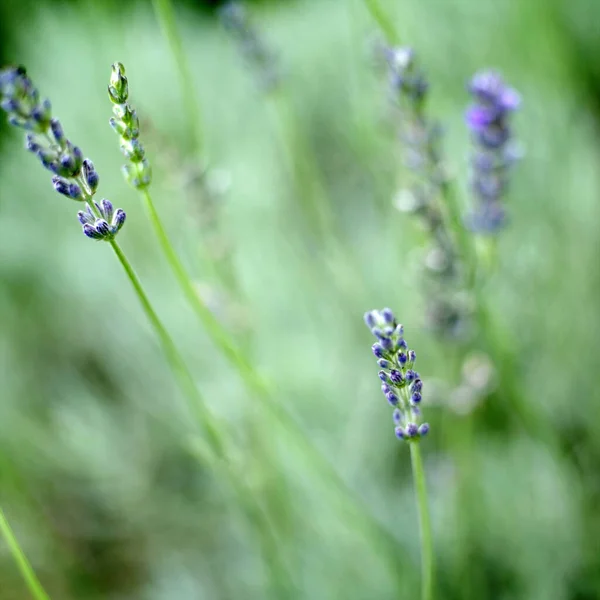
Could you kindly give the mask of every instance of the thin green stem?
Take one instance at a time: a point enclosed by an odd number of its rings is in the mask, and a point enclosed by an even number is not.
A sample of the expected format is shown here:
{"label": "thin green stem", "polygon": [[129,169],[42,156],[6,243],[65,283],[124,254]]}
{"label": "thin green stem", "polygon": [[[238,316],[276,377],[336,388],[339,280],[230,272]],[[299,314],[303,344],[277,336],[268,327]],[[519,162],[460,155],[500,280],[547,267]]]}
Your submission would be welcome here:
{"label": "thin green stem", "polygon": [[[225,442],[219,431],[218,425],[205,403],[188,368],[167,331],[154,310],[134,270],[120,247],[115,240],[111,240],[111,245],[128,276],[146,314],[161,342],[166,356],[190,402],[190,406],[207,435],[211,449],[218,458],[226,461]],[[251,521],[257,525],[262,549],[267,563],[276,574],[275,581],[288,589],[291,584],[291,576],[282,564],[276,546],[276,539],[271,525],[254,495],[242,484],[240,475],[232,472],[232,466],[227,462],[225,471],[231,484],[241,499],[245,510]]]}
{"label": "thin green stem", "polygon": [[116,255],[124,269],[135,291],[147,317],[158,336],[168,361],[189,401],[189,407],[205,431],[209,444],[218,457],[224,457],[224,445],[217,422],[209,410],[196,385],[194,378],[186,365],[175,344],[151,304],[136,273],[117,242],[113,239],[110,243]]}
{"label": "thin green stem", "polygon": [[421,596],[422,600],[432,600],[433,596],[433,567],[434,563],[432,539],[426,484],[419,441],[410,443],[411,460],[419,518],[421,549],[422,595]]}
{"label": "thin green stem", "polygon": [[192,137],[191,141],[200,161],[203,159],[204,137],[201,114],[193,83],[190,66],[183,48],[182,39],[178,31],[174,9],[171,0],[153,0],[153,5],[156,17],[167,40],[175,62],[183,96],[184,110],[188,128]]}
{"label": "thin green stem", "polygon": [[386,40],[389,44],[395,45],[399,43],[400,38],[392,18],[387,13],[383,8],[379,0],[364,0],[367,9],[385,36]]}
{"label": "thin green stem", "polygon": [[32,567],[20,546],[10,526],[2,509],[0,507],[0,531],[4,537],[11,553],[32,596],[37,600],[50,600],[50,596],[46,592],[37,577]]}
{"label": "thin green stem", "polygon": [[311,442],[305,435],[302,428],[283,406],[274,399],[266,383],[255,371],[248,359],[231,338],[229,334],[206,305],[196,290],[185,268],[172,245],[160,219],[148,190],[144,188],[141,192],[147,213],[161,247],[187,301],[215,344],[238,371],[245,385],[254,397],[268,413],[272,415],[302,450],[304,455],[315,471],[319,473],[324,481],[333,488],[353,513],[364,529],[375,533],[388,549],[397,548],[398,540],[356,497],[334,467]]}

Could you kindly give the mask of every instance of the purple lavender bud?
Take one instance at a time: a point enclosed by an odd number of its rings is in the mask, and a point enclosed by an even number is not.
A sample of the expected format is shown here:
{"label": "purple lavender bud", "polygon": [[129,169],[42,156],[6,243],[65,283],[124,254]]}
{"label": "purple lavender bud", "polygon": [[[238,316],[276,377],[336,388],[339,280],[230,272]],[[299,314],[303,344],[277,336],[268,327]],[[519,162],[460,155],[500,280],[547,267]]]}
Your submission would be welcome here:
{"label": "purple lavender bud", "polygon": [[383,348],[380,343],[376,342],[378,343],[373,344],[372,349],[373,354],[378,358],[383,358],[385,354]]}
{"label": "purple lavender bud", "polygon": [[414,423],[408,423],[406,427],[406,433],[407,437],[412,438],[416,437],[418,434],[418,426]]}
{"label": "purple lavender bud", "polygon": [[413,382],[410,388],[412,392],[421,392],[423,387],[422,380],[417,378]]}
{"label": "purple lavender bud", "polygon": [[384,395],[387,395],[391,390],[391,389],[386,383],[382,384],[381,389]]}
{"label": "purple lavender bud", "polygon": [[94,239],[98,240],[103,239],[103,235],[98,232],[95,228],[87,223],[86,222],[83,226],[83,231],[85,235],[92,239]]}
{"label": "purple lavender bud", "polygon": [[389,361],[385,359],[379,359],[377,362],[378,366],[382,369],[386,369],[388,370],[392,369],[394,365]]}
{"label": "purple lavender bud", "polygon": [[40,144],[36,141],[32,134],[27,134],[26,139],[26,149],[29,151],[37,154],[41,149],[41,148]]}
{"label": "purple lavender bud", "polygon": [[112,203],[107,199],[102,199],[100,203],[99,209],[102,215],[106,221],[111,221],[112,219],[114,209]]}
{"label": "purple lavender bud", "polygon": [[389,338],[381,338],[380,341],[381,346],[387,351],[391,351],[393,347],[393,341]]}
{"label": "purple lavender bud", "polygon": [[111,232],[110,233],[110,228],[108,223],[103,219],[98,219],[95,224],[94,227],[97,232],[104,238],[109,236]]}
{"label": "purple lavender bud", "polygon": [[521,100],[520,94],[513,88],[508,87],[503,90],[498,100],[501,107],[506,111],[513,111],[517,110],[520,106]]}
{"label": "purple lavender bud", "polygon": [[496,113],[492,108],[485,106],[472,106],[467,111],[465,117],[468,127],[474,131],[479,132],[490,126],[496,120]]}
{"label": "purple lavender bud", "polygon": [[76,163],[74,157],[68,154],[65,154],[61,156],[59,160],[61,168],[65,171],[65,174],[74,174],[75,170]]}
{"label": "purple lavender bud", "polygon": [[115,212],[113,217],[111,230],[114,236],[117,232],[121,229],[125,222],[126,218],[126,214],[124,210],[119,208]]}
{"label": "purple lavender bud", "polygon": [[403,382],[403,378],[401,372],[397,370],[393,369],[390,373],[390,378],[393,383],[397,385],[401,385]]}
{"label": "purple lavender bud", "polygon": [[386,327],[383,329],[383,333],[386,337],[390,337],[392,336],[394,332],[394,328],[390,327]]}
{"label": "purple lavender bud", "polygon": [[398,324],[395,329],[395,334],[400,338],[402,338],[404,334],[404,328],[402,324]]}
{"label": "purple lavender bud", "polygon": [[421,412],[417,405],[412,404],[411,407],[411,412],[414,417],[420,417],[421,413]]}
{"label": "purple lavender bud", "polygon": [[54,138],[57,144],[62,146],[65,140],[64,133],[62,126],[59,120],[53,117],[50,122],[50,127]]}
{"label": "purple lavender bud", "polygon": [[0,102],[0,109],[8,113],[18,112],[19,108],[19,102],[14,98],[9,97],[3,98]]}
{"label": "purple lavender bud", "polygon": [[407,370],[405,374],[405,378],[407,382],[410,382],[416,379],[418,377],[417,376],[416,372],[410,369],[408,370]]}
{"label": "purple lavender bud", "polygon": [[386,394],[386,399],[388,400],[389,404],[393,406],[397,406],[399,402],[399,398],[398,397],[394,392],[391,391]]}
{"label": "purple lavender bud", "polygon": [[397,359],[400,366],[404,366],[406,364],[407,360],[407,355],[403,352],[399,352],[397,356]]}
{"label": "purple lavender bud", "polygon": [[392,310],[388,308],[384,308],[381,312],[381,315],[386,324],[393,324],[395,319]]}
{"label": "purple lavender bud", "polygon": [[413,365],[416,360],[416,354],[414,350],[409,350],[408,355],[408,359]]}
{"label": "purple lavender bud", "polygon": [[87,184],[92,194],[96,192],[99,182],[99,177],[97,173],[91,160],[85,159],[82,164],[82,173],[83,177]]}
{"label": "purple lavender bud", "polygon": [[32,109],[31,113],[31,117],[41,126],[42,130],[46,130],[50,123],[51,115],[51,105],[49,100],[45,99],[43,102],[37,105]]}
{"label": "purple lavender bud", "polygon": [[55,161],[56,157],[55,153],[43,149],[37,150],[37,155],[40,161],[45,168],[51,171],[56,174],[58,170],[58,166]]}
{"label": "purple lavender bud", "polygon": [[420,403],[422,399],[422,395],[418,392],[414,392],[411,396],[411,403],[415,404],[419,404]]}
{"label": "purple lavender bud", "polygon": [[86,208],[85,211],[80,211],[77,213],[79,222],[83,225],[93,225],[95,221],[95,218],[90,209],[89,205],[86,204]]}
{"label": "purple lavender bud", "polygon": [[61,194],[73,199],[77,200],[81,200],[83,197],[81,189],[77,184],[70,182],[58,176],[53,176],[52,181],[55,190]]}
{"label": "purple lavender bud", "polygon": [[395,434],[398,439],[405,439],[406,435],[402,427],[396,427],[395,430]]}
{"label": "purple lavender bud", "polygon": [[381,381],[386,384],[390,384],[391,382],[390,378],[389,377],[385,371],[379,371],[378,375]]}
{"label": "purple lavender bud", "polygon": [[429,431],[429,425],[428,423],[424,423],[420,425],[418,429],[418,434],[422,437],[426,435]]}
{"label": "purple lavender bud", "polygon": [[400,410],[396,408],[393,412],[393,420],[396,425],[398,425],[401,423],[402,419],[402,414]]}
{"label": "purple lavender bud", "polygon": [[406,341],[403,339],[399,339],[396,345],[398,349],[401,349],[406,350],[408,346],[407,345]]}

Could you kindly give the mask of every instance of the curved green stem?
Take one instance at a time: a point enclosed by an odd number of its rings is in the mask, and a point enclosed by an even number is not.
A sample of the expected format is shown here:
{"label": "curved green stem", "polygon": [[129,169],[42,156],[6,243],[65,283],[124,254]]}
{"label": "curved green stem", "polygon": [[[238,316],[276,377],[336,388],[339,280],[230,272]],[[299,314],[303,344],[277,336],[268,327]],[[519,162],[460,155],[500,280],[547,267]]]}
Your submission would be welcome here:
{"label": "curved green stem", "polygon": [[[161,342],[166,356],[190,402],[190,407],[193,411],[206,432],[211,449],[218,458],[226,460],[225,443],[220,433],[215,419],[207,408],[191,374],[170,336],[154,310],[134,270],[117,242],[113,239],[110,243],[127,274],[147,316],[155,330]],[[230,482],[241,499],[245,510],[252,522],[256,523],[260,534],[262,550],[267,558],[268,565],[276,571],[278,581],[289,588],[291,579],[289,572],[283,567],[275,545],[276,541],[272,527],[259,503],[251,492],[241,483],[242,479],[240,475],[232,472],[232,466],[228,463],[225,470]]]}
{"label": "curved green stem", "polygon": [[384,34],[387,42],[390,44],[395,45],[400,42],[400,38],[392,19],[382,7],[379,0],[364,0],[367,9]]}
{"label": "curved green stem", "polygon": [[224,457],[224,444],[215,419],[207,407],[197,387],[193,377],[169,334],[153,308],[136,273],[117,242],[113,239],[110,243],[116,255],[124,269],[153,328],[158,336],[168,361],[188,399],[190,408],[205,431],[211,447],[219,457]]}
{"label": "curved green stem", "polygon": [[50,596],[46,592],[35,574],[32,567],[20,546],[1,508],[0,509],[0,532],[4,537],[11,553],[32,596],[37,600],[50,600]]}
{"label": "curved green stem", "polygon": [[377,533],[388,549],[397,547],[398,539],[360,502],[334,467],[306,437],[302,428],[283,406],[274,399],[265,381],[258,376],[248,359],[231,338],[229,334],[206,305],[196,290],[185,268],[172,245],[160,219],[148,190],[144,188],[141,192],[148,215],[162,250],[189,304],[215,344],[219,347],[225,356],[238,371],[245,385],[262,407],[272,415],[302,449],[304,455],[310,462],[314,470],[320,474],[323,480],[334,489],[361,523],[364,528]]}
{"label": "curved green stem", "polygon": [[415,487],[416,498],[418,507],[421,549],[422,594],[421,595],[422,600],[432,600],[433,596],[433,563],[434,565],[432,538],[426,484],[420,448],[420,442],[410,442],[411,461]]}
{"label": "curved green stem", "polygon": [[175,13],[171,0],[153,0],[153,6],[158,21],[170,47],[176,66],[182,92],[185,115],[192,138],[192,143],[201,161],[203,157],[203,141],[204,137],[200,110],[193,84],[190,67],[183,48],[182,39],[177,29]]}

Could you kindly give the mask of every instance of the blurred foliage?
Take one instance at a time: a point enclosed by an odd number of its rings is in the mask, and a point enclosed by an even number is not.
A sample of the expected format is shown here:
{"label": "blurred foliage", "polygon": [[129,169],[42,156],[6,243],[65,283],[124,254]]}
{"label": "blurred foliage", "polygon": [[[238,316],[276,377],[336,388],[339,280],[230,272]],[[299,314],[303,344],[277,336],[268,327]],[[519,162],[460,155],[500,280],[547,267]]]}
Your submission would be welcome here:
{"label": "blurred foliage", "polygon": [[[366,599],[415,598],[418,594],[418,536],[407,448],[396,441],[380,394],[362,312],[389,304],[402,317],[428,391],[437,383],[440,401],[426,409],[433,427],[424,448],[434,520],[439,599],[591,600],[600,596],[600,479],[600,393],[597,386],[600,280],[597,266],[600,241],[599,111],[600,107],[599,8],[594,0],[481,0],[386,2],[405,42],[415,47],[432,83],[431,112],[444,120],[448,163],[465,192],[468,136],[462,123],[468,77],[481,66],[497,66],[525,99],[515,127],[527,150],[512,187],[509,228],[499,237],[499,268],[483,290],[494,324],[518,359],[490,396],[467,415],[454,411],[444,395],[461,380],[454,344],[436,340],[425,330],[414,253],[423,235],[391,205],[400,174],[398,146],[388,108],[384,76],[372,61],[376,28],[359,0],[312,0],[258,3],[252,15],[285,67],[282,92],[314,158],[342,238],[339,246],[324,244],[298,210],[299,198],[287,172],[271,100],[262,93],[214,15],[181,3],[179,20],[203,115],[209,164],[219,181],[231,184],[220,200],[222,243],[230,248],[239,297],[223,295],[208,260],[201,228],[202,205],[193,184],[198,165],[182,152],[187,134],[175,68],[148,3],[0,2],[0,54],[5,61],[24,63],[72,137],[94,161],[101,177],[100,193],[128,211],[128,221],[120,237],[158,309],[192,366],[202,390],[239,445],[239,465],[269,511],[294,585],[284,595],[269,586],[270,572],[232,490],[219,478],[219,466],[199,459],[188,413],[134,295],[108,248],[83,238],[72,205],[58,197],[17,133],[0,128],[0,499],[27,553],[53,599],[324,598]],[[355,523],[273,421],[262,414],[193,318],[160,254],[137,197],[120,178],[122,158],[107,122],[111,108],[105,91],[112,61],[126,63],[132,100],[141,116],[143,140],[155,168],[155,199],[182,256],[223,319],[238,334],[284,403],[365,504],[399,539],[396,554],[384,551]],[[20,600],[28,596],[6,549],[0,543],[0,598]],[[504,392],[509,383],[526,399],[525,413],[516,411]]]}

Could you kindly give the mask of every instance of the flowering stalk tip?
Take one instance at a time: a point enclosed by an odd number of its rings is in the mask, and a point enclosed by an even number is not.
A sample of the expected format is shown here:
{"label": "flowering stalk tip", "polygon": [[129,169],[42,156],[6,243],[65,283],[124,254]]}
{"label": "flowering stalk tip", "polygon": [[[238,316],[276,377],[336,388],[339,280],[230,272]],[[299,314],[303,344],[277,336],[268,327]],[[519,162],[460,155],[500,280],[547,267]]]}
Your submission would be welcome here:
{"label": "flowering stalk tip", "polygon": [[[112,240],[125,221],[125,212],[121,209],[114,211],[109,201],[104,199],[99,206],[92,199],[99,185],[99,177],[91,160],[85,158],[80,148],[67,139],[60,121],[52,116],[51,103],[47,100],[42,100],[37,89],[33,84],[24,67],[8,67],[0,70],[0,106],[8,115],[8,120],[11,125],[24,129],[28,132],[25,137],[26,149],[36,155],[44,167],[53,173],[52,185],[58,193],[70,199],[86,203],[86,212],[79,211],[83,232],[90,238]],[[113,87],[116,93],[124,93],[122,84],[115,80]],[[84,213],[87,217],[82,220]]]}
{"label": "flowering stalk tip", "polygon": [[466,113],[466,123],[472,134],[474,148],[471,159],[472,171],[471,185],[473,193],[477,200],[477,205],[467,219],[467,224],[470,229],[479,233],[495,233],[504,226],[506,219],[505,209],[501,201],[508,187],[510,167],[518,160],[519,154],[514,143],[510,123],[511,116],[520,107],[520,97],[516,90],[508,86],[496,71],[481,71],[472,78],[468,88],[474,100]]}
{"label": "flowering stalk tip", "polygon": [[112,70],[108,90],[110,99],[113,104],[113,116],[108,122],[119,137],[121,150],[130,163],[123,166],[122,171],[128,183],[133,187],[139,190],[146,188],[151,183],[151,166],[145,156],[145,151],[139,140],[139,121],[136,111],[127,103],[129,91],[127,78],[125,74],[125,69],[122,63],[117,62],[112,65]]}
{"label": "flowering stalk tip", "polygon": [[390,405],[394,408],[393,415],[396,437],[408,441],[415,441],[426,435],[429,430],[429,424],[420,422],[421,413],[419,406],[421,402],[423,385],[419,373],[414,370],[416,355],[414,350],[409,349],[404,337],[404,327],[397,322],[393,313],[388,307],[379,311],[375,310],[365,313],[364,321],[378,341],[371,347],[380,368],[378,375],[382,383],[381,388],[384,395]]}

